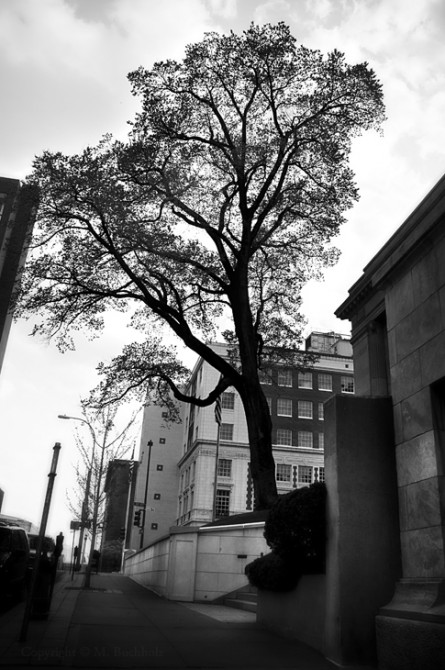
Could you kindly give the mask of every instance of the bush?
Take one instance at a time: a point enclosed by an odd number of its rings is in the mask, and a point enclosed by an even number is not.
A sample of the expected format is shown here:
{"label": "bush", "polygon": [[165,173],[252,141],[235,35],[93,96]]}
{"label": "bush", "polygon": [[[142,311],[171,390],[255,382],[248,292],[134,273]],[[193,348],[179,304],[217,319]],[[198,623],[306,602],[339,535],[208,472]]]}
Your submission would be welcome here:
{"label": "bush", "polygon": [[308,487],[297,489],[280,497],[270,510],[265,525],[264,536],[272,552],[255,560],[246,566],[245,571],[250,583],[260,589],[281,591],[294,589],[302,574],[319,573],[325,571],[326,535],[326,488],[324,483],[315,483]]}
{"label": "bush", "polygon": [[315,483],[308,487],[297,489],[280,497],[270,511],[266,522],[264,535],[267,542],[272,551],[283,559],[297,564],[305,572],[323,572],[325,567],[326,529],[326,488],[324,483]]}
{"label": "bush", "polygon": [[297,585],[300,575],[299,571],[290,563],[284,560],[273,552],[256,559],[245,567],[245,573],[248,578],[250,584],[262,590],[281,591],[285,591],[293,589]]}

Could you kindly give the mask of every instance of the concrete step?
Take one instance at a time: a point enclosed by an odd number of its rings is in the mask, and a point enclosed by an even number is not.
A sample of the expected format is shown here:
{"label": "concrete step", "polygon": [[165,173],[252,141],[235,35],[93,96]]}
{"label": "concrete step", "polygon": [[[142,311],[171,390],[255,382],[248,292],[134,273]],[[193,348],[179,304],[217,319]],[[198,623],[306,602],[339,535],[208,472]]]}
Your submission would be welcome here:
{"label": "concrete step", "polygon": [[230,607],[252,612],[256,613],[257,607],[257,602],[250,600],[243,600],[240,598],[228,598],[224,600],[224,605]]}
{"label": "concrete step", "polygon": [[245,610],[252,612],[256,612],[257,606],[257,589],[249,584],[234,591],[227,594],[222,600],[223,604],[227,606]]}
{"label": "concrete step", "polygon": [[249,592],[235,592],[235,594],[231,594],[228,596],[232,599],[238,599],[244,601],[254,602],[256,603],[258,598],[257,593]]}

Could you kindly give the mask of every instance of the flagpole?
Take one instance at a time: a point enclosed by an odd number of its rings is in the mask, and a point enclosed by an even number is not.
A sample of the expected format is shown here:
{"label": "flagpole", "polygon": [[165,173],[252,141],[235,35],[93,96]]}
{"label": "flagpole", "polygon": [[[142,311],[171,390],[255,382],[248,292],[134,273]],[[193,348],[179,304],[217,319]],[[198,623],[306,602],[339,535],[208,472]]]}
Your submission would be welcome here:
{"label": "flagpole", "polygon": [[216,509],[217,487],[218,466],[219,456],[220,433],[221,421],[221,398],[220,396],[216,399],[215,408],[215,420],[217,424],[217,436],[215,457],[214,480],[213,502],[212,511],[212,521],[216,521]]}
{"label": "flagpole", "polygon": [[216,519],[216,514],[217,482],[218,468],[219,454],[220,432],[220,422],[217,425],[217,437],[216,446],[215,461],[214,484],[213,499],[213,503],[212,520],[215,521]]}

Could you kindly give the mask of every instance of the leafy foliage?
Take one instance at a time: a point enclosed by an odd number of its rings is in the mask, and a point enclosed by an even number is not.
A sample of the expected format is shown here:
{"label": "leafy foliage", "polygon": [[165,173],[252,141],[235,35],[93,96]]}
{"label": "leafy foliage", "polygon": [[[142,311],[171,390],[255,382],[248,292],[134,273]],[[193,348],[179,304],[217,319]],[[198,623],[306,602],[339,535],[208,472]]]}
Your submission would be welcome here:
{"label": "leafy foliage", "polygon": [[310,486],[295,490],[279,497],[267,515],[264,536],[272,552],[247,565],[245,571],[251,584],[259,588],[269,590],[290,590],[294,588],[302,574],[319,573],[325,571],[326,531],[326,488],[324,483],[315,483]]}
{"label": "leafy foliage", "polygon": [[285,560],[275,553],[271,552],[254,560],[246,566],[245,573],[248,578],[250,584],[262,590],[279,591],[286,591],[291,590],[296,587],[300,577],[300,573],[295,569],[291,562]]}
{"label": "leafy foliage", "polygon": [[[298,352],[304,320],[299,311],[302,285],[336,260],[338,253],[329,245],[358,194],[348,162],[352,138],[365,130],[379,128],[384,116],[381,86],[366,63],[350,66],[338,50],[326,55],[296,44],[285,24],[251,26],[243,35],[207,33],[201,42],[188,47],[183,61],[158,62],[149,70],[140,68],[129,75],[133,92],[142,102],[127,143],[108,137],[74,157],[48,151],[36,159],[30,181],[41,189],[41,203],[33,250],[24,274],[16,316],[37,315],[36,332],[56,339],[62,350],[74,346],[74,335],[80,330],[98,335],[108,310],[118,310],[140,337],[102,370],[104,377],[99,399],[103,402],[134,395],[145,400],[147,389],[165,399],[168,388],[179,400],[210,405],[221,391],[231,385],[239,392],[245,408],[252,454],[252,473],[256,486],[266,476],[269,493],[258,495],[263,501],[276,491],[271,445],[271,422],[258,377],[258,369],[267,366],[267,355],[277,347],[292,354],[293,364],[302,363]],[[221,382],[207,398],[185,397],[181,388],[186,374],[174,348],[160,345],[164,327],[221,373]],[[209,344],[220,331],[224,332],[228,356],[219,356]]]}
{"label": "leafy foliage", "polygon": [[279,497],[269,513],[266,521],[264,535],[267,542],[272,551],[284,560],[291,560],[297,563],[299,568],[303,571],[324,571],[326,535],[326,485],[318,482],[306,487],[297,489]]}

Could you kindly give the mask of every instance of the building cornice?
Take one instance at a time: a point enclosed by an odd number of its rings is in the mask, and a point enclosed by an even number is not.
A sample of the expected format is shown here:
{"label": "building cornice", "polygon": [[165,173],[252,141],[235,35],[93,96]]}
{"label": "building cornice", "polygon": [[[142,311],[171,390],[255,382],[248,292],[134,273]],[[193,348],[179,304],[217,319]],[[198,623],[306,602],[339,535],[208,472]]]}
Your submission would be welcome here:
{"label": "building cornice", "polygon": [[445,174],[437,183],[409,216],[365,267],[362,275],[349,290],[349,296],[338,308],[334,314],[341,319],[349,319],[361,303],[368,299],[371,293],[375,293],[382,288],[401,264],[409,258],[413,251],[418,251],[420,244],[438,228],[436,227],[445,222]]}

